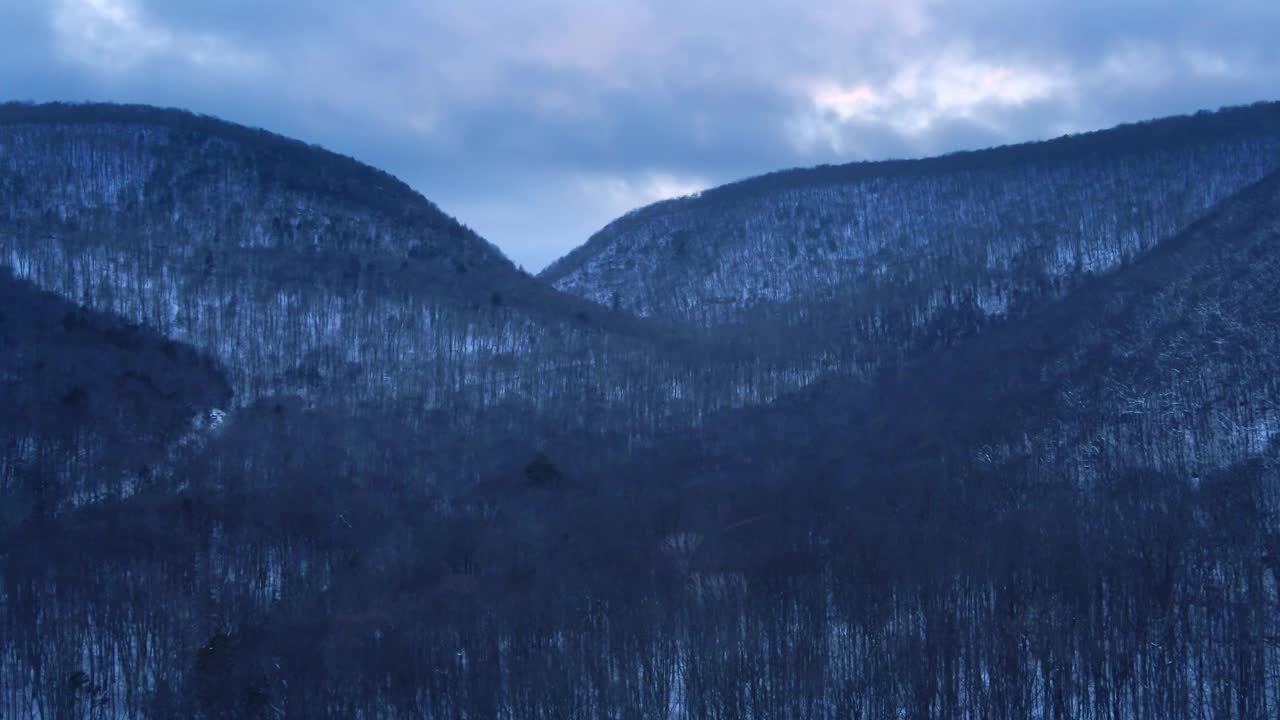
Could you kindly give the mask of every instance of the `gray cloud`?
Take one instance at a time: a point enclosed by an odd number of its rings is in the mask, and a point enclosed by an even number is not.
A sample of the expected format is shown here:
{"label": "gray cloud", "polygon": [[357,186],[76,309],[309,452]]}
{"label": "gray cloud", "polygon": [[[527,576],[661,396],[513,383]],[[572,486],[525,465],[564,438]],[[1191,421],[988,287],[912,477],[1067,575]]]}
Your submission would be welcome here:
{"label": "gray cloud", "polygon": [[784,167],[867,158],[911,156],[1044,137],[1132,120],[1277,97],[1280,45],[1269,41],[1280,28],[1280,3],[1245,0],[1100,1],[1096,0],[853,0],[822,9],[781,0],[618,0],[490,0],[452,1],[221,0],[217,3],[169,0],[0,0],[0,96],[23,99],[113,100],[188,107],[323,144],[395,172],[534,270],[571,248],[613,216],[662,196]]}

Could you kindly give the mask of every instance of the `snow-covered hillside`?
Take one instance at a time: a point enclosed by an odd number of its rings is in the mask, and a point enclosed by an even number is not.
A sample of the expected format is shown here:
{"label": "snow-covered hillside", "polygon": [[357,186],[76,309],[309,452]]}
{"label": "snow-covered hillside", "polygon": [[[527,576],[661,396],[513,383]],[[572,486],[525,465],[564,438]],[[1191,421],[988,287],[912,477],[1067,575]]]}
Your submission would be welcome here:
{"label": "snow-covered hillside", "polygon": [[76,302],[131,319],[214,354],[226,369],[241,404],[276,394],[296,394],[336,404],[414,398],[424,407],[487,406],[514,400],[539,405],[628,395],[614,372],[643,350],[643,364],[661,374],[678,372],[655,360],[642,327],[558,292],[517,269],[498,250],[396,179],[346,157],[276,135],[178,111],[124,105],[0,105],[0,261],[20,276]]}
{"label": "snow-covered hillside", "polygon": [[[641,209],[615,221],[541,275],[560,289],[610,307],[712,327],[766,317],[770,325],[802,326],[820,322],[827,334],[829,315],[841,314],[843,322],[918,331],[944,310],[970,304],[986,315],[1002,315],[1061,292],[1084,274],[1107,270],[1139,255],[1201,217],[1212,206],[1280,165],[1280,104],[1261,105],[1140,124],[1051,141],[916,161],[866,163],[777,173]],[[816,310],[813,305],[835,300],[837,305]],[[873,332],[856,331],[865,343]]]}

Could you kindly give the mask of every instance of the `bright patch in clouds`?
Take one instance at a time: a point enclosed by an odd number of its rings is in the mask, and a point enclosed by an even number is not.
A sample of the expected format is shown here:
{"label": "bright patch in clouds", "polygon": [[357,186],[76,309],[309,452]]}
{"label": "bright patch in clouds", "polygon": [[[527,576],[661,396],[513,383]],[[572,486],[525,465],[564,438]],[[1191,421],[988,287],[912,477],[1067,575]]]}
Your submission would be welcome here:
{"label": "bright patch in clouds", "polygon": [[61,57],[95,70],[118,74],[126,73],[145,63],[162,58],[184,61],[198,68],[240,71],[254,71],[262,65],[261,57],[239,50],[215,35],[204,33],[178,33],[150,20],[133,0],[60,0],[52,14],[52,27]]}
{"label": "bright patch in clouds", "polygon": [[845,135],[859,126],[880,126],[905,136],[919,136],[932,130],[939,121],[961,119],[995,130],[999,129],[998,119],[1000,112],[1018,108],[1033,102],[1069,94],[1070,88],[1063,72],[1055,73],[1033,67],[993,63],[978,59],[967,53],[950,52],[927,62],[907,63],[879,83],[864,81],[847,84],[827,79],[807,87],[808,104],[790,123],[792,141],[801,149],[810,150],[816,145],[825,145],[839,154],[850,151]]}
{"label": "bright patch in clouds", "polygon": [[913,77],[905,83],[904,96],[932,96],[934,109],[940,114],[951,114],[961,117],[972,117],[979,108],[990,106],[998,108],[1016,107],[1053,96],[1061,89],[1061,84],[1050,74],[1035,68],[996,65],[967,59],[945,60],[936,68],[920,78]]}
{"label": "bright patch in clouds", "polygon": [[171,46],[173,41],[171,34],[161,29],[150,27],[142,20],[136,8],[126,0],[63,0],[54,14],[53,26],[62,52],[69,58],[85,64],[115,71],[125,71]]}
{"label": "bright patch in clouds", "polygon": [[821,112],[830,112],[842,121],[873,119],[876,112],[884,108],[887,103],[885,96],[866,84],[859,84],[852,87],[845,87],[835,83],[826,83],[815,88],[812,99],[815,108]]}

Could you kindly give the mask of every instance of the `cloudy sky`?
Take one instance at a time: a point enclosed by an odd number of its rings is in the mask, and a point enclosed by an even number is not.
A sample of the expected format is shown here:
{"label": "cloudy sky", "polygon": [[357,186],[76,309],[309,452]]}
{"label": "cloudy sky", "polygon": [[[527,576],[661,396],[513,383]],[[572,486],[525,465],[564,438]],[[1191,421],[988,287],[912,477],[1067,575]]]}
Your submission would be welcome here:
{"label": "cloudy sky", "polygon": [[1041,137],[1280,96],[1280,2],[1265,0],[855,0],[811,3],[769,0],[0,0],[0,99],[124,101],[183,107],[294,136],[364,160],[398,175],[534,271],[578,244],[611,218],[648,202],[774,169],[858,159],[915,156]]}

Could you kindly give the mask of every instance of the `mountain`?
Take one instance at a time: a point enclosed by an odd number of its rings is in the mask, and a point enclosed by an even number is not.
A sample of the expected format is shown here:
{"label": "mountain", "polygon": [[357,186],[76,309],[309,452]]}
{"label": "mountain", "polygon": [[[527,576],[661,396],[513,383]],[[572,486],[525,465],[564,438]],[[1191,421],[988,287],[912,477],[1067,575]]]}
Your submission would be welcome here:
{"label": "mountain", "polygon": [[637,417],[668,417],[670,400],[639,397],[628,388],[640,371],[669,382],[696,371],[669,350],[685,341],[650,324],[558,292],[514,267],[500,252],[398,180],[355,160],[273,134],[181,111],[138,106],[9,104],[0,106],[0,260],[21,277],[83,305],[127,318],[214,355],[225,369],[242,406],[271,396],[294,395],[347,407],[393,404],[423,409],[488,407],[517,402],[559,416],[628,399]]}
{"label": "mountain", "polygon": [[[0,639],[0,716],[95,718],[461,717],[814,718],[1251,720],[1273,715],[1280,692],[1280,304],[1280,170],[1266,172],[1270,105],[1018,148],[901,165],[935,168],[839,182],[915,188],[937,217],[973,218],[950,235],[916,204],[889,246],[905,260],[868,280],[697,318],[634,319],[524,277],[447,219],[414,227],[337,178],[378,174],[310,147],[272,166],[279,138],[167,110],[96,108],[146,121],[142,140],[82,108],[21,108],[12,113],[70,113],[74,121],[24,120],[0,130],[5,188],[30,205],[1,203],[4,262],[68,300],[0,274],[0,400],[18,400],[0,422]],[[385,247],[289,230],[333,219],[338,227],[368,222],[399,239]],[[228,366],[235,398],[202,355],[135,321],[184,337]],[[727,205],[784,219],[767,187]],[[803,170],[772,181],[799,199],[818,193]],[[144,180],[125,180],[132,153],[157,163]],[[1021,288],[1006,307],[973,288]],[[100,206],[99,184],[138,199]],[[1005,204],[971,205],[967,191],[999,195]],[[330,176],[306,169],[331,162],[347,168]],[[187,122],[199,130],[152,145]],[[419,233],[433,249],[413,254]]]}
{"label": "mountain", "polygon": [[[1277,498],[1280,319],[1272,290],[1280,272],[1280,175],[1272,175],[1219,204],[1202,219],[1138,259],[977,336],[864,378],[832,377],[762,407],[719,411],[696,432],[674,433],[657,447],[593,469],[539,456],[459,492],[420,481],[418,449],[434,435],[408,424],[352,425],[315,410],[271,403],[250,405],[181,469],[189,485],[176,493],[144,493],[65,515],[43,533],[16,533],[4,554],[6,587],[18,588],[0,624],[13,649],[0,648],[0,672],[21,680],[0,709],[61,708],[68,715],[229,718],[462,715],[588,718],[621,712],[639,717],[1141,718],[1264,718],[1277,688],[1270,638],[1279,633]],[[353,450],[367,443],[384,452],[378,463]]]}
{"label": "mountain", "polygon": [[39,290],[0,267],[0,399],[0,531],[29,519],[46,517],[72,507],[135,491],[140,487],[167,480],[159,475],[172,454],[230,402],[229,386],[216,365],[193,349],[119,318],[89,310]]}
{"label": "mountain", "polygon": [[862,379],[829,377],[765,407],[723,414],[688,445],[713,454],[697,461],[730,476],[771,458],[787,467],[840,467],[850,474],[886,472],[887,481],[896,471],[875,468],[875,463],[946,459],[986,471],[1015,469],[1024,478],[1048,477],[1082,488],[1134,471],[1166,473],[1191,480],[1280,450],[1280,306],[1273,288],[1280,279],[1280,171],[1230,197],[1185,230],[1124,267],[1085,280],[1075,290],[988,331]]}
{"label": "mountain", "polygon": [[[1136,717],[1259,717],[1276,687],[1271,643],[1255,640],[1280,633],[1280,491],[1280,302],[1280,172],[1221,202],[1209,215],[1123,268],[1086,280],[1074,291],[986,333],[863,380],[832,377],[767,406],[721,414],[698,433],[631,467],[635,478],[662,478],[631,511],[664,520],[678,506],[678,520],[653,528],[653,543],[678,560],[690,594],[736,587],[732,627],[753,627],[714,671],[692,671],[691,684],[713,684],[726,665],[740,672],[728,685],[750,684],[780,645],[812,672],[779,670],[765,686],[790,688],[752,704],[752,717],[815,716],[839,706],[845,716],[884,717]],[[778,623],[780,611],[754,607],[745,590],[778,592],[804,609]],[[787,645],[799,625],[824,642],[801,649]],[[795,698],[820,698],[799,710]],[[725,647],[709,641],[708,658]]]}
{"label": "mountain", "polygon": [[609,224],[586,243],[542,272],[541,277],[560,289],[610,307],[713,329],[765,353],[802,359],[808,367],[846,371],[872,369],[909,348],[932,343],[961,329],[1017,314],[1064,293],[1086,277],[1130,262],[1188,226],[1216,203],[1280,166],[1280,103],[1265,103],[1136,124],[1053,140],[920,160],[858,163],[776,173],[641,208]]}

